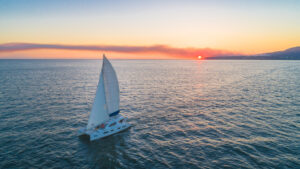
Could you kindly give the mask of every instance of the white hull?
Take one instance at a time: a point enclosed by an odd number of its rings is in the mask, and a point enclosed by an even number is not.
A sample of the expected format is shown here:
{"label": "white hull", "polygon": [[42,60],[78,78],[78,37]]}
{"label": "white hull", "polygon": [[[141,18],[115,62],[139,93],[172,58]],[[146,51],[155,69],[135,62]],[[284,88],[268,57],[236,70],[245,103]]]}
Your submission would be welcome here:
{"label": "white hull", "polygon": [[126,120],[128,120],[127,119],[120,115],[115,116],[117,117],[110,117],[110,119],[106,122],[105,122],[103,126],[98,126],[93,129],[91,129],[81,128],[78,132],[78,136],[88,135],[91,141],[109,136],[111,135],[122,131],[125,130],[131,126]]}

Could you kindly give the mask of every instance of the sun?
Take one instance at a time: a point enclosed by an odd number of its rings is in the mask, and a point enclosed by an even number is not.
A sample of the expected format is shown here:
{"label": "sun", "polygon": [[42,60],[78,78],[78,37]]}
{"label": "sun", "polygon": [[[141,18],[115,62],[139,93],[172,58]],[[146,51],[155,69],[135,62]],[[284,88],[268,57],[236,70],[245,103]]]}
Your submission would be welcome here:
{"label": "sun", "polygon": [[198,59],[202,59],[202,56],[198,56]]}

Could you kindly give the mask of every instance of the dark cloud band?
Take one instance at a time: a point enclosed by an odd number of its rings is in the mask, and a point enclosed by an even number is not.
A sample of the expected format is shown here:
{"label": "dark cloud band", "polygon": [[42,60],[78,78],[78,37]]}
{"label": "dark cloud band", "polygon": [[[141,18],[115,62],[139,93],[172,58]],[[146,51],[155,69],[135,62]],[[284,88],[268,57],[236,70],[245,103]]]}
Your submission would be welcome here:
{"label": "dark cloud band", "polygon": [[26,43],[9,43],[5,44],[0,44],[0,52],[25,51],[24,50],[47,49],[71,50],[75,50],[96,51],[126,53],[136,54],[143,53],[151,53],[162,54],[177,57],[193,58],[199,55],[206,57],[217,56],[228,55],[237,54],[232,52],[223,50],[212,49],[208,48],[176,48],[165,45],[142,46],[121,46],[99,45],[72,45],[50,44],[46,44]]}

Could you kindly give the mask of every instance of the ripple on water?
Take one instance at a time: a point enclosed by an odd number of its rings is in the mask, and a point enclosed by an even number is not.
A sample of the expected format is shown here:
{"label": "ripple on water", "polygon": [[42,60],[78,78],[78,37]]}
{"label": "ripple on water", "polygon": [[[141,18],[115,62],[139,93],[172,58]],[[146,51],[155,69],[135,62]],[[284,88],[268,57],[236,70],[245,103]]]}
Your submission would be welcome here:
{"label": "ripple on water", "polygon": [[299,156],[300,122],[299,108],[300,84],[300,61],[194,61],[128,60],[113,60],[112,63],[116,69],[119,78],[121,93],[121,111],[129,120],[133,127],[128,130],[106,138],[92,142],[77,137],[76,133],[79,127],[86,125],[88,114],[92,105],[100,70],[100,61],[86,60],[1,60],[0,68],[0,168],[159,168],[296,168],[300,166]]}

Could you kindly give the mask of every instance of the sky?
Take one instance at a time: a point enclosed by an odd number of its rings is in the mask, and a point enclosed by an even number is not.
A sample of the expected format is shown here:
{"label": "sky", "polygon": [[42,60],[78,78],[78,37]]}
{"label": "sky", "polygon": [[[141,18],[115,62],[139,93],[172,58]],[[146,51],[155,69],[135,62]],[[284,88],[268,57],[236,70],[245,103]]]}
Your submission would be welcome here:
{"label": "sky", "polygon": [[296,0],[213,0],[206,1],[198,0],[151,0],[147,1],[135,0],[100,0],[96,1],[56,0],[47,1],[43,0],[0,0],[0,58],[99,58],[104,51],[109,58],[158,59],[198,58],[198,54],[207,57],[218,55],[247,54],[256,54],[284,50],[291,47],[300,46],[300,1]]}

